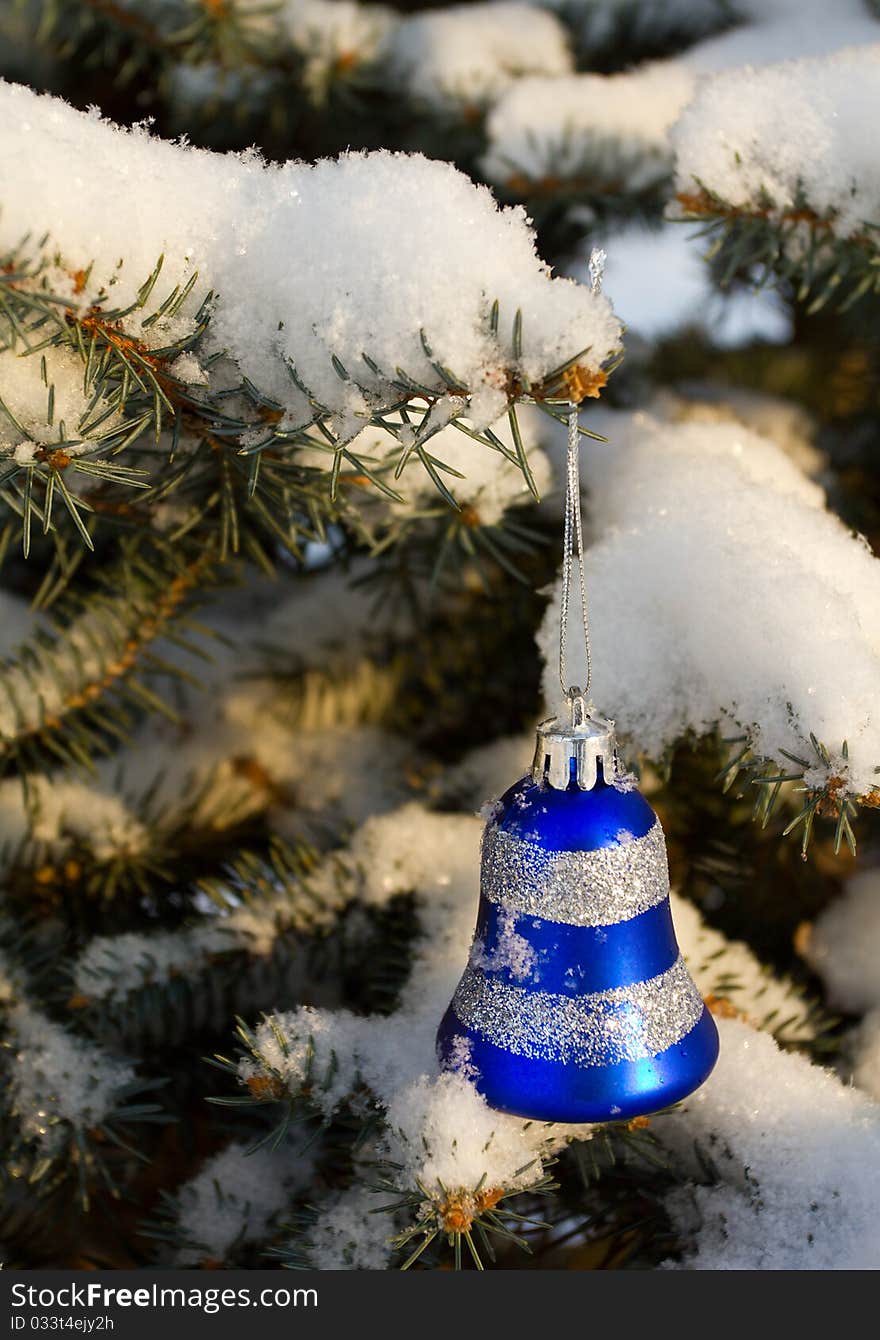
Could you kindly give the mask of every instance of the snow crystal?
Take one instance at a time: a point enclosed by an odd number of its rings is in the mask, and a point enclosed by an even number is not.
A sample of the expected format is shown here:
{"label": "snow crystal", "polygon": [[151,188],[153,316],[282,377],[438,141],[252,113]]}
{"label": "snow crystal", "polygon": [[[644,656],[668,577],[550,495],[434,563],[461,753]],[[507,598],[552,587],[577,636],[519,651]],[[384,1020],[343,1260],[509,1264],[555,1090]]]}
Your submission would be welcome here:
{"label": "snow crystal", "polygon": [[207,385],[209,381],[208,373],[201,366],[197,358],[189,352],[183,352],[170,365],[169,372],[173,377],[187,385]]}
{"label": "snow crystal", "polygon": [[439,110],[478,107],[494,99],[516,78],[530,74],[562,74],[573,68],[563,25],[552,15],[525,5],[503,0],[499,3],[480,3],[437,9],[412,17],[398,27],[391,41],[391,68],[411,97],[420,99]]}
{"label": "snow crystal", "polygon": [[818,60],[791,61],[755,70],[731,70],[706,81],[672,133],[677,153],[677,187],[685,195],[703,189],[735,208],[787,211],[799,206],[801,199],[842,238],[860,232],[866,222],[880,220],[880,177],[871,127],[880,119],[880,44]]}
{"label": "snow crystal", "polygon": [[880,1005],[880,869],[868,869],[852,877],[848,882],[842,895],[829,905],[814,923],[806,948],[807,959],[823,980],[831,1007],[858,1014]]}
{"label": "snow crystal", "polygon": [[130,1065],[101,1051],[93,1042],[79,1038],[25,1004],[18,1004],[8,1014],[8,1024],[13,1048],[11,1077],[14,1111],[26,1136],[37,1141],[49,1151],[57,1147],[62,1135],[59,1123],[66,1122],[78,1128],[88,1128],[100,1124],[116,1106],[118,1092],[134,1080],[134,1070]]}
{"label": "snow crystal", "polygon": [[[599,366],[619,345],[620,329],[606,298],[568,280],[553,277],[536,255],[534,238],[521,209],[499,210],[487,189],[476,186],[449,164],[387,152],[346,154],[333,163],[265,165],[255,153],[221,155],[156,140],[142,127],[127,131],[19,86],[0,83],[0,115],[8,129],[0,144],[0,176],[15,184],[0,218],[0,245],[15,246],[23,235],[41,236],[48,227],[68,273],[92,266],[84,302],[105,285],[119,305],[132,301],[162,253],[165,267],[149,303],[158,305],[168,288],[198,271],[193,305],[211,288],[218,296],[205,347],[228,351],[251,381],[283,404],[289,422],[306,423],[313,411],[287,372],[290,361],[317,400],[333,411],[340,431],[350,438],[380,403],[393,403],[398,393],[364,362],[364,353],[391,377],[399,367],[417,381],[446,390],[423,346],[469,388],[500,387],[515,359],[513,327],[517,310],[522,311],[522,371],[536,385],[582,349],[590,348],[591,366]],[[489,309],[496,298],[501,312],[497,337],[490,330]],[[344,380],[331,360],[335,356],[353,379]],[[126,237],[124,264],[119,268],[119,236]]]}
{"label": "snow crystal", "polygon": [[498,922],[498,934],[491,952],[487,953],[480,939],[475,940],[469,960],[472,967],[495,971],[507,970],[516,980],[524,980],[530,976],[537,962],[537,953],[528,940],[515,930],[517,917],[512,913],[501,911]]}
{"label": "snow crystal", "polygon": [[264,1148],[249,1154],[246,1144],[232,1143],[205,1163],[199,1173],[179,1190],[177,1230],[186,1243],[177,1253],[175,1265],[180,1268],[208,1260],[224,1263],[231,1247],[263,1240],[273,1220],[287,1205],[294,1190],[307,1184],[313,1172],[313,1162],[286,1147],[271,1151]]}
{"label": "snow crystal", "polygon": [[[834,772],[856,794],[875,788],[880,754],[880,722],[874,709],[880,664],[880,566],[863,540],[854,537],[823,505],[823,493],[775,445],[733,424],[665,424],[637,414],[627,426],[620,415],[614,445],[589,443],[584,450],[594,541],[587,558],[596,703],[640,749],[654,758],[689,729],[702,734],[719,723],[748,731],[756,751],[791,769],[783,749],[818,764],[808,741],[811,730],[831,751],[831,767],[814,775],[818,783]],[[544,684],[549,704],[562,710],[557,680],[559,597],[557,592],[538,637],[546,665]],[[573,676],[576,683],[578,647],[572,644]],[[849,741],[849,762],[841,757],[842,742]]]}
{"label": "snow crystal", "polygon": [[517,81],[494,105],[487,122],[488,150],[481,167],[489,180],[522,191],[522,179],[538,188],[549,182],[583,182],[587,192],[635,193],[653,186],[671,173],[673,158],[668,131],[693,93],[694,77],[684,65],[674,61],[642,66],[631,72],[607,76],[586,74],[555,78],[530,78]]}
{"label": "snow crystal", "polygon": [[876,1216],[877,1182],[872,1172],[880,1160],[880,1106],[799,1055],[780,1051],[771,1037],[737,1020],[720,1019],[721,1049],[719,1062],[705,1085],[686,1100],[685,1111],[652,1119],[652,1130],[687,1164],[695,1141],[720,1174],[720,1183],[674,1193],[667,1203],[677,1229],[693,1243],[683,1267],[695,1269],[839,1269],[880,1267],[880,1233]]}

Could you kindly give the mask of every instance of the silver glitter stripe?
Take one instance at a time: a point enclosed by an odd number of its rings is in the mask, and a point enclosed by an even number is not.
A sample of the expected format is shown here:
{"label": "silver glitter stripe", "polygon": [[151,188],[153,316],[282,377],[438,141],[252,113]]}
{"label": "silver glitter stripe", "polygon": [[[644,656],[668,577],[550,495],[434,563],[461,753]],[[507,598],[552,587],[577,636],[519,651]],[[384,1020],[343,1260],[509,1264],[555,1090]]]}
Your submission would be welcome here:
{"label": "silver glitter stripe", "polygon": [[508,985],[490,974],[468,967],[453,998],[453,1008],[461,1023],[497,1046],[516,1055],[585,1067],[610,1065],[624,1061],[636,1061],[656,1056],[683,1038],[699,1020],[705,1005],[680,956],[671,968],[648,981],[574,998]]}
{"label": "silver glitter stripe", "polygon": [[515,913],[535,916],[562,923],[584,926],[612,925],[629,920],[661,902],[670,892],[664,835],[657,821],[646,835],[620,844],[582,852],[548,852],[541,847],[507,833],[490,824],[483,839],[481,892],[491,901]]}

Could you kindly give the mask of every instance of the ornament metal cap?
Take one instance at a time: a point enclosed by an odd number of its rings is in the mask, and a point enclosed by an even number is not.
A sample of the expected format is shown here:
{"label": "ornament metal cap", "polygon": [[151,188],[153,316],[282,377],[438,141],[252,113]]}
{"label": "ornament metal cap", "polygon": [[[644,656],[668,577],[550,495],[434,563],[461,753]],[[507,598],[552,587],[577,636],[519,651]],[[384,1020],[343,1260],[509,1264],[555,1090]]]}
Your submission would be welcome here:
{"label": "ornament metal cap", "polygon": [[595,788],[598,776],[598,763],[602,763],[602,778],[607,783],[612,783],[617,774],[617,748],[613,722],[595,714],[579,688],[573,687],[567,691],[571,718],[569,724],[561,723],[557,717],[547,719],[537,727],[536,745],[531,774],[535,782],[548,784],[552,789],[566,790],[573,780],[581,791]]}

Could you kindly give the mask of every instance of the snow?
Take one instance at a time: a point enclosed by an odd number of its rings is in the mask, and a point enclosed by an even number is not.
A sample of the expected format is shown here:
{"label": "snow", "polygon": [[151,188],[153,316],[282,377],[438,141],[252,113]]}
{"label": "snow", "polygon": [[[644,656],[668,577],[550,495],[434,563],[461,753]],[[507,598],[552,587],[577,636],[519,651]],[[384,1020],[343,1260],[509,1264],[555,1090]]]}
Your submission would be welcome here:
{"label": "snow", "polygon": [[391,78],[397,78],[410,97],[428,104],[436,112],[479,107],[497,98],[514,80],[528,74],[563,74],[573,68],[563,25],[552,15],[527,5],[502,0],[498,3],[476,3],[431,10],[405,20],[396,30],[391,41],[390,62]]}
{"label": "snow", "polygon": [[[407,635],[411,626],[407,612],[376,614],[373,590],[358,583],[368,566],[362,561],[312,576],[253,580],[202,616],[225,639],[205,641],[212,659],[195,667],[203,688],[182,686],[176,702],[182,722],[148,719],[112,758],[97,760],[91,781],[60,775],[32,781],[29,810],[17,780],[0,781],[0,869],[30,832],[53,857],[78,842],[90,849],[98,860],[144,852],[151,841],[145,814],[155,823],[178,823],[181,811],[197,805],[189,820],[197,826],[236,824],[252,813],[268,812],[274,830],[291,838],[342,833],[377,810],[394,808],[410,795],[408,770],[419,763],[413,742],[379,725],[391,713],[399,681],[394,666],[372,663],[367,654]],[[57,676],[40,676],[35,691],[18,685],[19,670],[9,670],[3,682],[17,690],[19,705],[35,712],[55,702],[64,688]],[[192,670],[192,662],[169,644],[162,644],[159,654]],[[12,729],[15,718],[0,692],[0,729]],[[94,642],[82,630],[83,656],[94,654]]]}
{"label": "snow", "polygon": [[689,971],[703,996],[724,1002],[752,1025],[770,1033],[785,1043],[804,1042],[814,1037],[816,1031],[809,1006],[790,979],[775,975],[757,959],[746,943],[731,940],[705,922],[692,902],[673,891],[671,895],[671,905],[677,940]]}
{"label": "snow", "polygon": [[1,866],[11,859],[14,845],[29,838],[32,843],[49,851],[62,849],[78,841],[86,844],[98,862],[124,855],[135,855],[144,851],[148,841],[145,827],[122,798],[111,787],[106,790],[62,775],[49,778],[39,775],[30,779],[26,805],[19,778],[10,778],[0,782],[0,842],[6,845]]}
{"label": "snow", "polygon": [[337,853],[331,854],[304,873],[293,888],[281,884],[269,865],[258,867],[262,882],[255,893],[233,873],[218,882],[228,905],[221,909],[212,901],[208,901],[208,915],[170,931],[134,932],[96,936],[86,944],[73,963],[74,992],[91,1001],[119,1002],[130,993],[151,985],[163,985],[177,977],[193,977],[214,963],[219,955],[238,952],[257,960],[270,956],[281,934],[295,929],[309,936],[332,925],[351,898],[353,879]]}
{"label": "snow", "polygon": [[[0,383],[7,412],[0,411],[0,456],[11,454],[22,464],[28,458],[23,448],[32,444],[50,447],[61,439],[63,424],[66,456],[75,457],[95,448],[95,443],[70,441],[83,433],[88,438],[89,424],[103,415],[102,403],[92,406],[93,390],[84,388],[82,359],[73,350],[62,347],[48,347],[39,354],[22,355],[20,350],[11,348],[0,351]],[[118,416],[112,414],[102,420],[98,435],[107,434],[118,420]],[[22,429],[30,441],[22,444]],[[10,420],[9,413],[17,420],[18,427]]]}
{"label": "snow", "polygon": [[526,938],[516,931],[517,917],[512,913],[501,912],[498,921],[498,931],[493,949],[488,955],[481,939],[475,939],[468,959],[471,967],[493,971],[508,970],[515,980],[525,980],[531,975],[537,962],[537,953]]}
{"label": "snow", "polygon": [[813,925],[806,949],[808,961],[823,980],[831,1007],[850,1013],[861,1013],[880,1006],[880,870],[872,868],[854,875],[847,883],[843,893],[826,908]]}
{"label": "snow", "polygon": [[606,76],[592,74],[520,79],[494,104],[487,120],[488,150],[481,167],[488,180],[502,185],[508,182],[521,194],[521,178],[539,189],[546,181],[571,181],[592,195],[608,190],[615,195],[641,192],[662,182],[672,172],[673,158],[668,132],[693,93],[694,77],[680,61],[644,65],[631,72]]}
{"label": "snow", "polygon": [[480,825],[469,815],[434,815],[417,802],[411,802],[390,815],[370,818],[353,838],[350,850],[353,861],[363,871],[363,896],[369,903],[380,903],[397,894],[419,889],[424,892],[448,890],[457,883],[472,886],[479,859]]}
{"label": "snow", "polygon": [[64,650],[64,656],[55,656],[41,648],[36,655],[19,659],[10,665],[0,681],[0,738],[11,738],[39,729],[47,719],[64,714],[71,699],[79,696],[84,687],[104,681],[110,667],[121,658],[131,634],[131,625],[114,612],[109,616],[106,601],[98,601],[96,608],[89,608],[69,620],[58,643]]}
{"label": "snow", "polygon": [[105,1053],[93,1043],[77,1037],[25,1003],[18,1003],[8,1012],[7,1021],[12,1046],[11,1071],[12,1109],[26,1138],[33,1139],[49,1153],[56,1150],[63,1137],[63,1122],[81,1130],[101,1124],[117,1104],[119,1091],[134,1081],[134,1070],[129,1064]]}
{"label": "snow", "polygon": [[274,1219],[285,1209],[293,1192],[307,1184],[314,1172],[313,1161],[284,1146],[280,1151],[258,1150],[250,1154],[246,1144],[232,1143],[207,1161],[196,1176],[178,1190],[177,1232],[185,1243],[176,1254],[175,1267],[182,1268],[208,1261],[226,1263],[231,1248],[264,1240]]}
{"label": "snow", "polygon": [[849,48],[878,41],[880,30],[869,0],[835,0],[832,14],[825,0],[736,0],[735,11],[741,22],[726,31],[699,43],[685,55],[695,69],[702,71],[726,70],[745,65],[759,66],[789,58],[820,57]]}
{"label": "snow", "polygon": [[808,477],[820,480],[828,468],[828,457],[815,443],[818,429],[818,423],[803,406],[782,397],[733,386],[714,387],[707,385],[696,388],[686,397],[662,390],[652,405],[652,410],[673,421],[712,423],[734,422],[771,441]]}
{"label": "snow", "polygon": [[[730,736],[746,731],[756,753],[792,769],[783,749],[807,759],[815,786],[839,776],[849,793],[864,794],[876,787],[880,750],[880,722],[874,709],[880,662],[880,565],[863,539],[853,536],[824,506],[824,494],[774,444],[734,424],[668,423],[640,414],[614,417],[618,429],[611,444],[588,443],[583,452],[593,539],[587,558],[596,704],[639,750],[654,758],[689,729],[701,735],[720,724]],[[556,676],[560,596],[556,592],[538,636],[545,663],[544,690],[552,711],[562,709]],[[831,768],[820,765],[808,741],[811,730],[830,750]],[[848,741],[849,762],[842,757],[843,742]]]}
{"label": "snow", "polygon": [[672,132],[677,156],[677,189],[685,194],[705,190],[733,208],[785,212],[805,204],[842,239],[861,233],[866,222],[880,219],[880,181],[872,130],[880,114],[880,43],[822,59],[785,62],[753,70],[731,70],[706,81]]}
{"label": "snow", "polygon": [[[387,380],[400,367],[413,379],[445,392],[445,385],[424,351],[422,333],[436,359],[476,392],[489,387],[496,393],[514,364],[513,329],[516,312],[522,310],[522,371],[535,384],[588,346],[591,370],[599,367],[619,345],[620,328],[605,297],[551,274],[538,255],[522,209],[499,210],[490,195],[448,164],[394,153],[350,154],[316,164],[265,165],[255,152],[221,155],[152,138],[142,126],[129,131],[19,86],[0,83],[0,115],[9,130],[0,143],[0,176],[15,185],[0,219],[0,245],[14,246],[28,233],[39,238],[49,226],[61,261],[56,280],[94,263],[82,302],[107,284],[114,304],[130,302],[163,254],[163,272],[146,309],[130,318],[142,333],[142,320],[172,286],[198,271],[198,283],[177,324],[190,318],[209,289],[217,295],[204,350],[226,350],[250,380],[284,406],[287,426],[310,420],[311,407],[288,373],[290,362],[315,399],[330,411],[338,434],[350,439],[379,408],[394,403],[398,394]],[[490,332],[489,309],[499,302],[499,334]],[[119,236],[126,237],[124,264],[119,267]],[[364,363],[364,353],[384,372],[376,374]],[[348,381],[334,368],[333,357],[349,372]]]}
{"label": "snow", "polygon": [[442,798],[458,808],[470,807],[486,814],[493,804],[527,769],[530,764],[535,745],[533,732],[521,735],[501,737],[487,744],[474,748],[457,764],[445,772],[442,781]]}
{"label": "snow", "polygon": [[390,1243],[390,1222],[388,1216],[378,1212],[390,1201],[387,1194],[374,1192],[355,1185],[344,1191],[332,1193],[319,1201],[316,1221],[298,1241],[312,1268],[320,1270],[339,1270],[343,1269],[376,1270],[387,1269],[392,1251]]}
{"label": "snow", "polygon": [[683,1268],[707,1270],[804,1269],[876,1269],[880,1264],[880,1233],[876,1216],[877,1168],[880,1163],[880,1106],[799,1055],[780,1051],[773,1038],[736,1019],[718,1019],[722,1052],[708,1083],[686,1100],[684,1113],[652,1119],[652,1130],[678,1158],[688,1161],[694,1141],[718,1171],[719,1184],[674,1192],[666,1202],[676,1228],[693,1243]]}

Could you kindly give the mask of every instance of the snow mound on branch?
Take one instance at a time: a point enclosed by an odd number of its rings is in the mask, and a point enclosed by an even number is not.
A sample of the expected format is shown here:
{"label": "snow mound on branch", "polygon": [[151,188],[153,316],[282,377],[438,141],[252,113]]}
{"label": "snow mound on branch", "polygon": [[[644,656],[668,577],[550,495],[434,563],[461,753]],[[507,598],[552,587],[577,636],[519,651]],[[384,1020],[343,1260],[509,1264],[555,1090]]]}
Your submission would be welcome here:
{"label": "snow mound on branch", "polygon": [[789,61],[755,70],[732,69],[705,82],[672,133],[677,155],[677,190],[686,195],[704,190],[735,209],[789,211],[805,204],[842,239],[860,232],[866,223],[880,222],[880,178],[873,129],[880,117],[880,43],[814,60]]}
{"label": "snow mound on branch", "polygon": [[516,79],[527,74],[559,74],[571,71],[572,61],[563,26],[553,15],[527,5],[502,0],[498,3],[458,5],[421,14],[400,24],[391,41],[391,69],[411,97],[425,101],[437,112],[480,106],[498,97]]}
{"label": "snow mound on branch", "polygon": [[771,1037],[733,1019],[718,1020],[721,1043],[720,1060],[706,1084],[687,1100],[685,1112],[651,1121],[656,1135],[686,1161],[696,1143],[719,1171],[721,1183],[674,1193],[667,1202],[676,1227],[694,1246],[682,1265],[695,1269],[863,1269],[880,1267],[880,1232],[876,1212],[880,1158],[880,1106],[799,1055],[781,1052]]}
{"label": "snow mound on branch", "polygon": [[776,976],[757,959],[746,943],[730,940],[703,920],[694,904],[673,891],[670,897],[677,940],[689,971],[704,998],[726,1002],[719,1010],[723,1018],[726,1011],[732,1010],[752,1024],[789,1043],[813,1038],[816,1031],[810,1016],[810,1009],[790,979]]}
{"label": "snow mound on branch", "polygon": [[[92,390],[84,387],[83,360],[70,349],[48,347],[40,354],[21,356],[21,349],[8,348],[0,352],[0,385],[7,413],[0,416],[0,455],[11,455],[19,463],[31,462],[38,446],[49,448],[57,445],[61,437],[61,424],[66,426],[64,450],[67,457],[75,457],[93,448],[93,443],[86,441],[76,442],[76,436],[89,431],[89,420],[101,419],[99,432],[106,433],[119,417],[111,413],[99,415],[94,405]],[[17,421],[19,428],[14,427],[10,414]]]}
{"label": "snow mound on branch", "polygon": [[804,474],[818,480],[828,467],[828,456],[814,444],[819,425],[803,406],[779,396],[736,387],[713,388],[707,385],[698,387],[692,396],[684,398],[663,389],[651,405],[652,412],[673,422],[738,423],[759,436],[768,439],[781,449]]}
{"label": "snow mound on branch", "polygon": [[487,122],[489,148],[481,164],[488,180],[520,189],[520,177],[537,184],[561,178],[560,184],[582,178],[587,190],[613,189],[615,194],[637,192],[655,185],[670,173],[674,162],[668,131],[693,93],[694,76],[682,63],[665,62],[610,76],[588,74],[519,80],[495,103]]}
{"label": "snow mound on branch", "polygon": [[[820,57],[849,48],[877,41],[879,29],[869,0],[835,0],[832,13],[826,0],[736,0],[732,7],[726,5],[728,22],[733,21],[735,25],[695,46],[684,56],[695,69],[709,71],[752,65],[757,66],[793,58]],[[666,8],[661,0],[657,8]]]}
{"label": "snow mound on branch", "polygon": [[[346,154],[336,161],[266,165],[255,152],[221,155],[152,138],[142,126],[129,131],[20,86],[0,83],[0,115],[7,130],[0,143],[0,177],[10,185],[0,220],[0,247],[16,247],[23,236],[40,237],[51,228],[51,246],[60,253],[59,286],[92,264],[83,302],[107,284],[113,305],[130,303],[163,254],[163,273],[148,303],[158,306],[171,286],[199,272],[194,305],[210,289],[217,295],[206,347],[228,352],[248,378],[287,409],[287,425],[306,423],[313,411],[289,373],[291,363],[314,398],[334,414],[339,433],[350,439],[370,414],[400,398],[389,382],[399,368],[418,382],[445,392],[445,383],[425,351],[474,391],[494,391],[486,422],[504,409],[507,374],[517,363],[513,333],[517,310],[522,311],[522,372],[534,385],[589,347],[589,366],[597,369],[619,344],[620,330],[607,299],[570,280],[554,278],[536,253],[534,236],[521,209],[499,210],[491,195],[446,163],[386,152]],[[490,308],[499,301],[498,334],[491,331]]]}
{"label": "snow mound on branch", "polygon": [[90,1041],[77,1037],[25,1003],[14,1005],[7,1019],[12,1046],[11,1085],[14,1112],[18,1117],[24,1134],[37,1142],[50,1154],[63,1139],[63,1122],[81,1130],[99,1125],[118,1104],[120,1092],[135,1079],[134,1069],[125,1062],[107,1054]]}
{"label": "snow mound on branch", "polygon": [[[736,734],[745,729],[757,754],[772,758],[791,771],[784,749],[814,764],[807,778],[814,786],[840,775],[853,795],[868,793],[877,786],[880,760],[880,720],[875,707],[880,676],[880,565],[862,538],[853,536],[824,506],[824,493],[773,444],[734,424],[665,424],[638,414],[627,425],[621,415],[614,444],[588,443],[584,471],[595,538],[586,562],[592,628],[595,700],[638,748],[654,758],[689,730],[702,735],[719,724]],[[557,591],[538,636],[545,662],[544,689],[552,709],[563,710],[556,676],[560,599]],[[831,753],[831,769],[820,766],[808,740],[811,730]],[[573,683],[583,671],[582,649],[570,636]],[[840,755],[844,740],[848,742],[849,762]]]}
{"label": "snow mound on branch", "polygon": [[299,1243],[311,1266],[319,1270],[338,1270],[342,1269],[379,1270],[388,1268],[391,1254],[390,1227],[387,1216],[378,1212],[388,1205],[388,1193],[377,1193],[355,1185],[340,1193],[332,1193],[318,1202],[318,1214],[315,1224],[306,1231]]}
{"label": "snow mound on branch", "polygon": [[270,1152],[266,1149],[250,1150],[246,1144],[232,1143],[204,1163],[200,1172],[179,1190],[177,1231],[186,1244],[177,1253],[175,1264],[179,1268],[206,1260],[224,1261],[231,1248],[264,1239],[273,1220],[288,1204],[291,1194],[306,1184],[313,1172],[313,1161],[288,1149]]}

